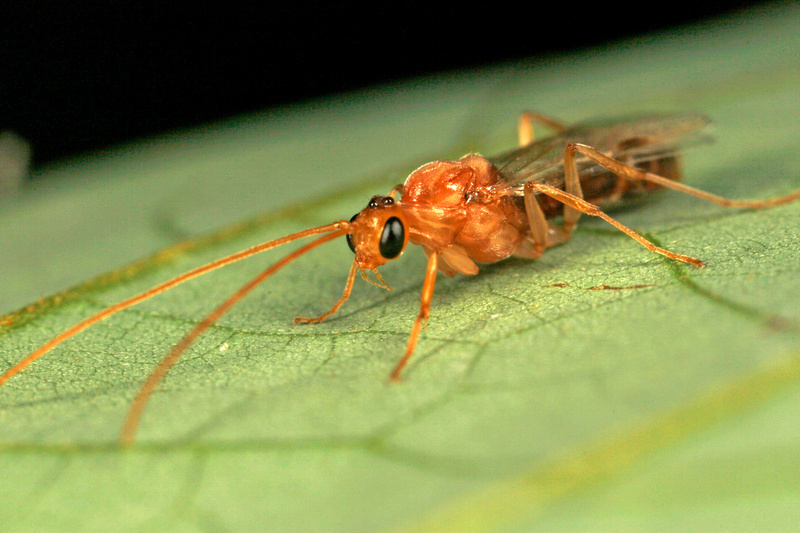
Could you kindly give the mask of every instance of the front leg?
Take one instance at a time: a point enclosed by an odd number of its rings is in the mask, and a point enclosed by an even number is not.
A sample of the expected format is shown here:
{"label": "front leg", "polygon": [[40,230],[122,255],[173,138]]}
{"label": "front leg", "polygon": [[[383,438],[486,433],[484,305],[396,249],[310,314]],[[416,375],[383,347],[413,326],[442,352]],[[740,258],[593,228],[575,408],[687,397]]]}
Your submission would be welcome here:
{"label": "front leg", "polygon": [[397,382],[401,380],[401,373],[414,351],[419,335],[423,323],[428,320],[430,312],[430,307],[433,295],[437,271],[437,252],[434,251],[429,255],[425,278],[422,289],[420,311],[415,321],[410,335],[408,340],[407,349],[404,356],[394,369],[389,380]]}
{"label": "front leg", "polygon": [[357,265],[356,261],[353,261],[350,270],[345,288],[342,296],[329,311],[315,318],[296,317],[292,325],[296,326],[301,323],[318,323],[337,312],[338,310],[349,297],[351,293],[354,282],[355,275],[357,271]]}

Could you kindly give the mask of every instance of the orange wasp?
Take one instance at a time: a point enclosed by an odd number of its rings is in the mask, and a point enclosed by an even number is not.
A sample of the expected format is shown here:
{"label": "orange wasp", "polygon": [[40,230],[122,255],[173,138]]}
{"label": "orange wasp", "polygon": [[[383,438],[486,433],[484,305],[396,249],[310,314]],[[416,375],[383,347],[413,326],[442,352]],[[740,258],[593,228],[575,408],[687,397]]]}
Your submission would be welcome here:
{"label": "orange wasp", "polygon": [[[176,344],[148,378],[131,404],[120,438],[123,444],[132,444],[143,409],[156,387],[194,340],[262,281],[295,259],[322,244],[343,236],[355,255],[342,296],[329,311],[315,318],[295,317],[294,324],[319,322],[334,314],[349,297],[357,273],[371,283],[389,290],[376,268],[400,256],[409,242],[422,246],[428,258],[419,311],[411,329],[405,353],[389,377],[397,382],[415,349],[423,323],[428,319],[437,273],[477,275],[480,263],[494,263],[513,256],[536,259],[548,248],[569,240],[582,213],[601,218],[655,253],[698,267],[705,266],[701,260],[660,248],[605,213],[602,209],[633,200],[661,188],[673,189],[723,206],[755,209],[787,203],[800,197],[800,190],[784,197],[758,201],[729,200],[682,184],[678,150],[708,138],[703,131],[709,120],[699,115],[649,116],[590,122],[569,126],[544,115],[529,112],[521,114],[518,126],[520,148],[492,157],[469,154],[456,161],[437,161],[421,166],[386,196],[374,196],[363,209],[348,221],[343,220],[269,241],[201,266],[105,309],[57,335],[0,376],[0,385],[50,350],[99,321],[198,276],[253,255],[305,237],[324,234],[280,259],[233,294]],[[533,141],[534,122],[556,132],[552,136]],[[368,279],[366,271],[372,271],[379,282]],[[549,222],[561,216],[561,223]]]}

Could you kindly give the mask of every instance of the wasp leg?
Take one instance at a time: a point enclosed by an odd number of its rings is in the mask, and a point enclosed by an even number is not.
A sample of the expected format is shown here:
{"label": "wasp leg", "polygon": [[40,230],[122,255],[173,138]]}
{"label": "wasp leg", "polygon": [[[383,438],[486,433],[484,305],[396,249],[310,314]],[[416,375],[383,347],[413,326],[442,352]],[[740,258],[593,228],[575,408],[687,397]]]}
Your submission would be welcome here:
{"label": "wasp leg", "polygon": [[782,197],[763,200],[731,200],[684,184],[622,163],[605,155],[592,147],[577,143],[571,143],[566,147],[565,158],[565,171],[567,166],[567,154],[571,162],[571,167],[576,169],[574,161],[574,153],[578,152],[593,160],[603,167],[613,172],[619,177],[633,181],[644,181],[656,184],[674,190],[726,207],[732,207],[756,209],[784,204],[800,198],[800,190]]}
{"label": "wasp leg", "polygon": [[401,380],[401,373],[414,351],[419,335],[423,323],[428,320],[430,312],[430,307],[433,296],[437,270],[437,254],[434,250],[429,256],[422,290],[420,311],[414,323],[408,340],[407,349],[403,357],[391,374],[390,379],[395,382]]}
{"label": "wasp leg", "polygon": [[533,142],[535,137],[534,130],[534,123],[538,123],[539,125],[556,132],[561,132],[567,129],[566,125],[554,118],[537,112],[525,111],[520,114],[518,121],[518,131],[519,145],[524,146]]}
{"label": "wasp leg", "polygon": [[398,193],[402,193],[404,189],[404,184],[399,184],[392,188],[392,189],[388,195],[389,197],[394,198]]}
{"label": "wasp leg", "polygon": [[[524,190],[524,201],[531,233],[530,237],[533,242],[533,250],[526,250],[523,246],[516,254],[531,258],[538,258],[545,248],[570,240],[572,232],[576,226],[582,211],[565,202],[563,227],[559,227],[548,224],[546,218],[536,197],[536,182],[526,182]],[[568,194],[582,200],[583,194],[577,169],[574,158],[574,152],[566,151],[565,156],[565,188]]]}
{"label": "wasp leg", "polygon": [[530,188],[541,193],[551,197],[561,202],[566,206],[578,212],[601,218],[641,244],[651,251],[665,256],[669,258],[691,264],[696,267],[704,267],[703,262],[698,259],[668,251],[655,245],[637,233],[611,217],[598,208],[597,206],[565,191],[545,184],[533,183],[529,182]]}
{"label": "wasp leg", "polygon": [[338,310],[350,296],[354,282],[355,276],[357,269],[356,262],[354,261],[351,267],[343,294],[330,310],[323,314],[315,318],[297,317],[294,320],[293,325],[295,326],[301,323],[318,323],[324,320],[338,311]]}
{"label": "wasp leg", "polygon": [[547,221],[544,213],[535,194],[535,190],[526,184],[524,191],[524,201],[526,213],[530,229],[530,236],[525,239],[515,252],[515,255],[531,259],[538,259],[542,254],[548,245],[553,245],[558,243],[553,242],[548,243],[548,233],[551,228]]}

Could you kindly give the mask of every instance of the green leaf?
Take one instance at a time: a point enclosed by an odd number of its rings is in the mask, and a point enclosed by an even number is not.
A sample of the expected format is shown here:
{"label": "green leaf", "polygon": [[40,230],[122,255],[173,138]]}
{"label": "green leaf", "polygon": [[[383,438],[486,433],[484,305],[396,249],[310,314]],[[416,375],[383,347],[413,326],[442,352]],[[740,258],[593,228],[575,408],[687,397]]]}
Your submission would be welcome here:
{"label": "green leaf", "polygon": [[[281,254],[274,251],[204,276],[98,324],[43,357],[0,389],[0,513],[4,530],[463,530],[794,530],[800,517],[800,425],[800,202],[761,211],[725,210],[672,192],[616,216],[664,247],[705,260],[708,268],[696,270],[657,257],[599,221],[583,219],[573,239],[534,262],[512,260],[485,268],[477,277],[439,278],[430,321],[401,385],[387,383],[418,309],[425,258],[415,250],[381,270],[393,293],[359,282],[343,310],[322,325],[291,327],[293,316],[323,313],[340,296],[352,255],[343,241],[323,246],[265,283],[205,334],[170,373],[145,412],[136,445],[122,450],[116,440],[128,406],[142,382],[174,343],[228,295]],[[0,318],[0,364],[5,370],[54,335],[106,306],[214,258],[304,228],[350,217],[374,194],[386,193],[405,173],[429,159],[458,156],[469,149],[489,153],[513,146],[515,116],[530,107],[570,120],[635,111],[699,110],[714,118],[718,141],[685,155],[687,183],[733,198],[780,196],[800,187],[797,88],[800,84],[800,9],[787,5],[706,26],[575,55],[427,79],[152,140],[48,169],[32,191],[2,205],[2,304],[8,311],[79,280],[94,279]],[[168,245],[167,250],[129,266],[119,266]]]}

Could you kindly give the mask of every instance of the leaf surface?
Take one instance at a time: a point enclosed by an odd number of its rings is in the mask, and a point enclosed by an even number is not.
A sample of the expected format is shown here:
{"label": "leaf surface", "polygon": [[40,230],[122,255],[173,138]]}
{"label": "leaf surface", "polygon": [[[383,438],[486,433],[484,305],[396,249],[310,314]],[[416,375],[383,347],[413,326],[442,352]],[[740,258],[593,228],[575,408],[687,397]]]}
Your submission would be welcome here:
{"label": "leaf surface", "polygon": [[[512,260],[485,268],[477,277],[439,278],[429,325],[401,385],[388,384],[387,376],[401,355],[418,305],[425,260],[417,250],[381,269],[393,293],[360,282],[340,314],[320,325],[292,328],[291,318],[322,313],[340,296],[352,255],[343,242],[325,245],[269,280],[208,331],[171,372],[145,412],[136,446],[123,451],[115,442],[128,406],[145,377],[181,336],[228,295],[280,255],[275,251],[209,274],[100,323],[42,358],[0,390],[0,510],[4,530],[375,530],[379,529],[514,530],[726,529],[791,530],[798,524],[800,416],[800,203],[755,212],[728,210],[668,192],[617,217],[666,248],[701,258],[709,267],[697,271],[653,255],[599,221],[583,220],[572,241],[534,262]],[[732,198],[761,198],[786,194],[800,186],[797,89],[800,84],[800,10],[787,6],[675,34],[576,55],[424,80],[141,143],[47,170],[53,179],[2,211],[4,270],[4,302],[39,298],[37,278],[52,290],[111,271],[1,319],[0,364],[6,369],[53,335],[106,306],[217,257],[304,228],[350,217],[373,195],[384,193],[426,159],[456,157],[469,150],[491,153],[513,145],[515,114],[531,107],[571,120],[630,111],[700,110],[715,119],[717,143],[685,155],[686,182]],[[22,224],[54,241],[49,249],[21,237]],[[44,254],[37,274],[12,258]],[[129,267],[119,265],[185,238],[190,239]]]}

